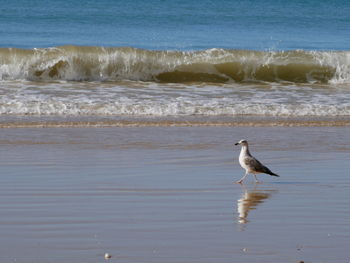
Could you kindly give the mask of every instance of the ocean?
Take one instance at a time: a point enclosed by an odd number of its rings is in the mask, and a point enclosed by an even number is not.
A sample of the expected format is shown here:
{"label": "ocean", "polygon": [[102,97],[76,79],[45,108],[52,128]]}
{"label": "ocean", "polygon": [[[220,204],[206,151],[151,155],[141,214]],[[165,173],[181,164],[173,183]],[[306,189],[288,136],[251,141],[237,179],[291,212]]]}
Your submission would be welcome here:
{"label": "ocean", "polygon": [[288,120],[311,121],[331,121],[350,122],[350,5],[348,1],[287,1],[182,1],[114,1],[110,0],[94,1],[11,1],[1,0],[0,33],[0,126],[11,126],[56,123],[63,125],[88,124],[101,125],[145,123],[149,121],[166,124],[179,122],[213,124],[218,123],[236,123],[249,119],[283,120],[290,124]]}

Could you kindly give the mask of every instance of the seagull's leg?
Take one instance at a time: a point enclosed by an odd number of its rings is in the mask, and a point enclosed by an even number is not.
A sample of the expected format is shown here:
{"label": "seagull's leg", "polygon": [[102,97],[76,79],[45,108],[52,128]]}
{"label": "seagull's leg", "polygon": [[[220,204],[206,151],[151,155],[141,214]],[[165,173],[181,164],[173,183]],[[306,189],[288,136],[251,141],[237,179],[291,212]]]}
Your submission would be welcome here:
{"label": "seagull's leg", "polygon": [[256,174],[253,174],[255,179],[255,182],[258,183],[259,183],[259,181],[256,176]]}
{"label": "seagull's leg", "polygon": [[247,170],[245,174],[239,181],[235,182],[241,184],[245,178],[248,174]]}

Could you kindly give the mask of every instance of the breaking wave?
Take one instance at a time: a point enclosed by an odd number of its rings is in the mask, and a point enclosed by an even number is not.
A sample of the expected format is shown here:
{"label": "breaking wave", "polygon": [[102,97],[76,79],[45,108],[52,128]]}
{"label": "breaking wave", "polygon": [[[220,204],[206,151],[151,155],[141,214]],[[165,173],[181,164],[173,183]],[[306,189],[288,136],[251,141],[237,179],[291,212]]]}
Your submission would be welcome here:
{"label": "breaking wave", "polygon": [[57,80],[78,81],[116,81],[125,80],[150,81],[171,83],[202,82],[220,83],[237,82],[282,82],[305,83],[350,83],[350,51],[305,51],[301,50],[287,51],[259,51],[212,49],[200,51],[157,51],[137,49],[128,47],[110,48],[96,47],[64,46],[59,47],[27,50],[29,49],[0,48],[0,80],[20,80],[43,81]]}

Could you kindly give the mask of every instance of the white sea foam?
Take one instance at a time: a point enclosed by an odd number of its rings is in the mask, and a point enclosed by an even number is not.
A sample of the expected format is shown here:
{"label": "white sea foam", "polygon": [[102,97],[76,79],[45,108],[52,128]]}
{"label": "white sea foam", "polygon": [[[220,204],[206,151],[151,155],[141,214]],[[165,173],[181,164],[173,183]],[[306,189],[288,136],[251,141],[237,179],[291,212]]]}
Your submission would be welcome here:
{"label": "white sea foam", "polygon": [[160,84],[139,82],[107,83],[94,82],[82,83],[70,82],[48,83],[3,81],[0,90],[0,115],[4,116],[13,115],[50,115],[71,116],[90,115],[109,116],[113,115],[134,116],[190,116],[194,115],[201,116],[243,116],[247,115],[262,116],[289,116],[293,117],[304,116],[350,116],[350,90],[346,87],[319,86],[307,85],[302,86],[277,84],[271,85],[243,85],[239,84],[209,85]]}

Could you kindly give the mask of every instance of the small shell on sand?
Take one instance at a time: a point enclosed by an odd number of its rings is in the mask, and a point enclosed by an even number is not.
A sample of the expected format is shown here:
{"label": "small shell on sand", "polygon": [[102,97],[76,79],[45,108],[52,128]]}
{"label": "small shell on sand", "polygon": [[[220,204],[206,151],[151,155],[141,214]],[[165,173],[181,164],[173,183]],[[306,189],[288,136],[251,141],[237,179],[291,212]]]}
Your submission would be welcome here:
{"label": "small shell on sand", "polygon": [[113,256],[111,254],[107,253],[105,253],[104,258],[107,260],[111,258]]}

